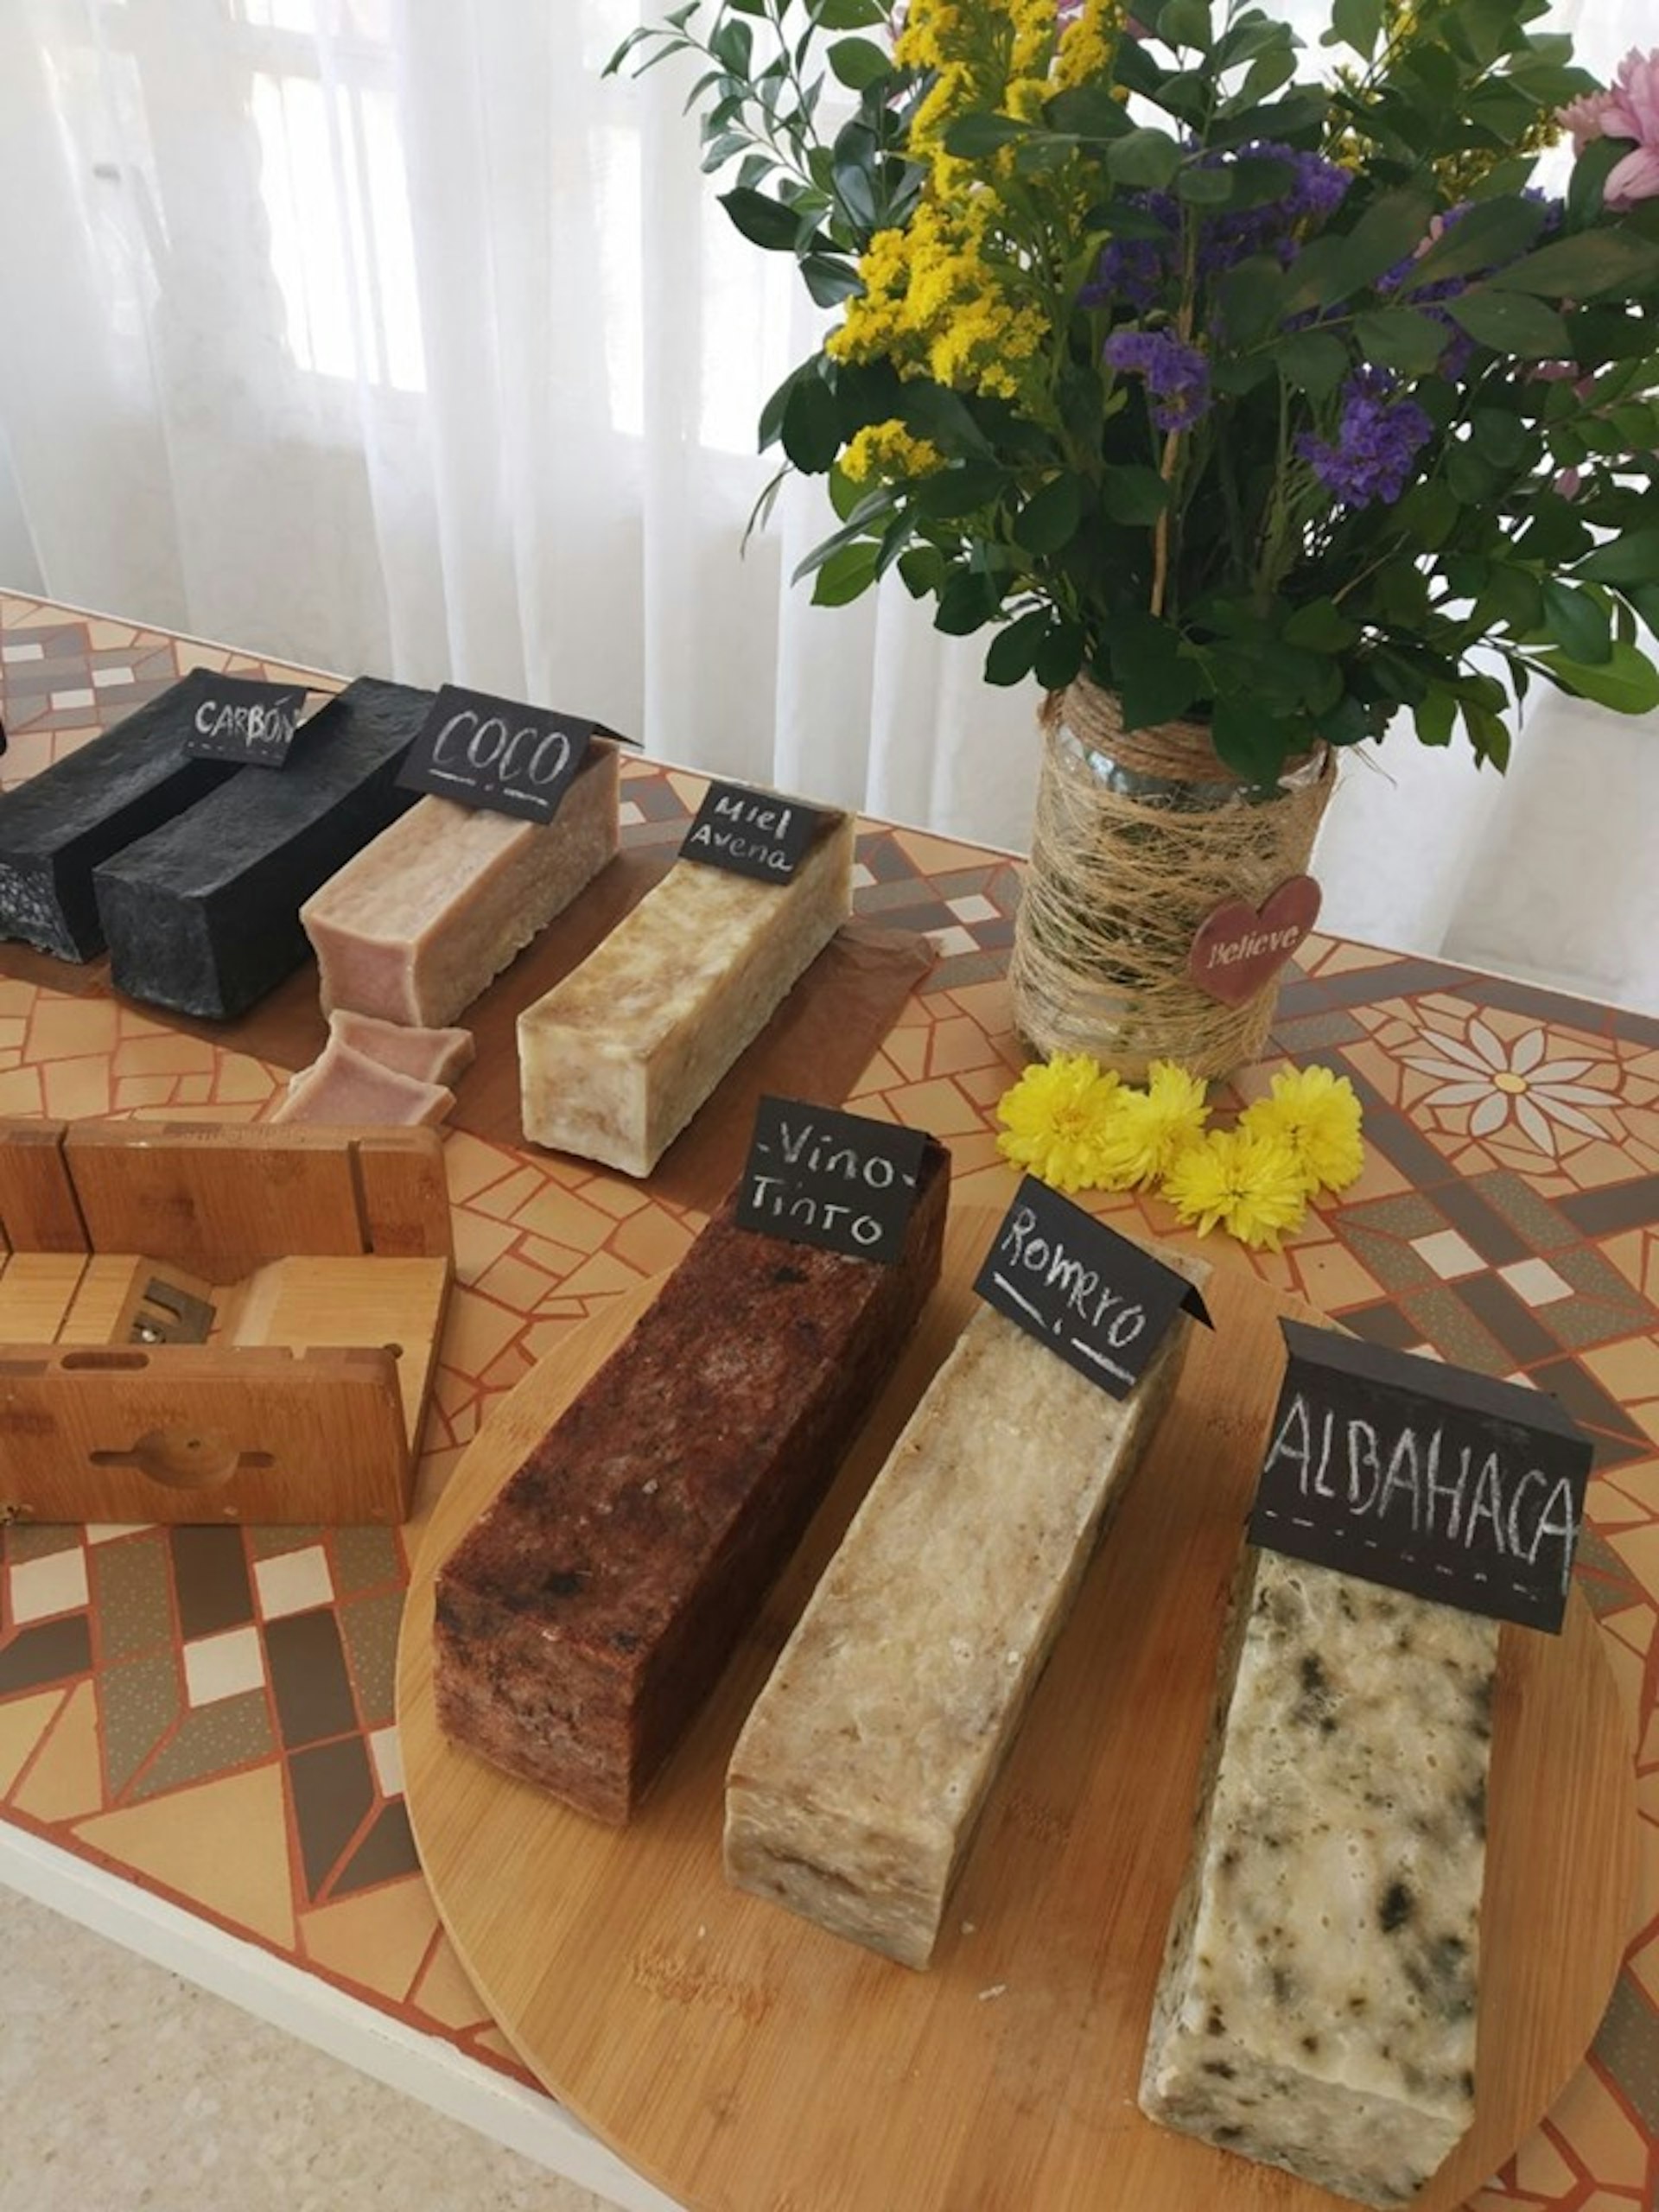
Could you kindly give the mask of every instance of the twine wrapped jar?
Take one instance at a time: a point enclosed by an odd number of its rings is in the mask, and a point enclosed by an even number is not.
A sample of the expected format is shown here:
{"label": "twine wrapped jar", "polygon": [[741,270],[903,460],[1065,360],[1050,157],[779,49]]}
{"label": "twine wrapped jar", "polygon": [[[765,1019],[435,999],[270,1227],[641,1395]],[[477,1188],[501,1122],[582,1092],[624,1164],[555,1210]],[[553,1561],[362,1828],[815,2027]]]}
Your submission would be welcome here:
{"label": "twine wrapped jar", "polygon": [[1044,743],[1031,856],[1026,873],[1009,973],[1016,1028],[1037,1055],[1086,1052],[1129,1080],[1141,1081],[1152,1059],[1169,1058],[1201,1077],[1224,1077],[1258,1057],[1267,1039],[1281,979],[1276,975],[1241,1006],[1220,1004],[1191,982],[1186,966],[1198,928],[1220,904],[1236,897],[1259,906],[1281,884],[1305,871],[1336,774],[1327,747],[1294,763],[1273,785],[1250,785],[1222,763],[1201,725],[1179,721],[1125,733],[1116,698],[1084,678],[1046,700],[1042,715]]}

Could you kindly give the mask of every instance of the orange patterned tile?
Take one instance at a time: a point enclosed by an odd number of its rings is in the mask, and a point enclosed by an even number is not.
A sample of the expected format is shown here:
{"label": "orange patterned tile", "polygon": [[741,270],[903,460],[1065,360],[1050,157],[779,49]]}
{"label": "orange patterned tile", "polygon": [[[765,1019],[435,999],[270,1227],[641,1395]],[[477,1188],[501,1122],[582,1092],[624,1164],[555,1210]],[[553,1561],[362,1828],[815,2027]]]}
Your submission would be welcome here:
{"label": "orange patterned tile", "polygon": [[302,1954],[346,1980],[392,1999],[404,1999],[418,1974],[438,1929],[436,1910],[424,1881],[407,1877],[359,1896],[314,1909],[299,1916],[298,1935]]}
{"label": "orange patterned tile", "polygon": [[137,1806],[79,1821],[70,1834],[109,1859],[199,1904],[212,1914],[290,1951],[295,1948],[295,1908],[289,1868],[282,1773],[275,1762],[232,1777],[206,1782]]}
{"label": "orange patterned tile", "polygon": [[0,1702],[0,1798],[5,1797],[39,1745],[66,1700],[67,1694],[62,1688],[53,1688]]}
{"label": "orange patterned tile", "polygon": [[100,1754],[97,1694],[92,1682],[83,1682],[71,1694],[10,1799],[20,1810],[44,1821],[67,1821],[98,1809],[104,1802],[104,1780]]}
{"label": "orange patterned tile", "polygon": [[1627,2110],[1609,2089],[1593,2063],[1582,2067],[1552,2109],[1551,2119],[1594,2180],[1614,2189],[1636,2190],[1646,2181],[1649,2164],[1648,2148]]}

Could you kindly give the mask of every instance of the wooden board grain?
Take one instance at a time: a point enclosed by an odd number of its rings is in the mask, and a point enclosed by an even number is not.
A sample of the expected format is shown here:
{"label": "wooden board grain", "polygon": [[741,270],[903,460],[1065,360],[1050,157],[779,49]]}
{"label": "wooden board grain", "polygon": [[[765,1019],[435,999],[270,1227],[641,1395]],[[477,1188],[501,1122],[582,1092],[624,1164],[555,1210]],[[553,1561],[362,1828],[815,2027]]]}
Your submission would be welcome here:
{"label": "wooden board grain", "polygon": [[[513,2043],[550,2090],[639,2169],[696,2212],[1327,2212],[1336,2200],[1306,2184],[1152,2126],[1134,2101],[1168,1914],[1185,1866],[1224,1599],[1282,1365],[1281,1301],[1249,1275],[1222,1270],[1211,1288],[1216,1334],[1198,1333],[1180,1390],[1086,1583],[981,1825],[929,1974],[913,1974],[726,1886],[720,1866],[724,1768],[739,1726],[850,1514],[966,1315],[989,1217],[969,1212],[951,1224],[944,1280],[825,1507],[698,1723],[629,1829],[601,1828],[449,1745],[435,1730],[430,1687],[431,1578],[466,1527],[648,1301],[649,1290],[619,1303],[545,1361],[489,1421],[430,1516],[419,1552],[399,1646],[398,1711],[409,1808],[438,1907],[467,1970]],[[1572,2075],[1600,2021],[1630,1924],[1637,1836],[1630,1747],[1592,1617],[1576,1592],[1560,1639],[1505,1630],[1496,1718],[1476,2126],[1419,2201],[1422,2212],[1461,2206],[1525,2137]]]}

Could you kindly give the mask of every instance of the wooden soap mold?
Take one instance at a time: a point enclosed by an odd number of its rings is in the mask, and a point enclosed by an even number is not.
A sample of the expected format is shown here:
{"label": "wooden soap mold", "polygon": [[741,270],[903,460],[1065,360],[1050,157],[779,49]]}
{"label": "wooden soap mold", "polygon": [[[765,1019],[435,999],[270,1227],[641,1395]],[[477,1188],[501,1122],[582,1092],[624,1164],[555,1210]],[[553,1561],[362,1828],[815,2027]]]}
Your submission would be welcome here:
{"label": "wooden soap mold", "polygon": [[441,1137],[435,1131],[0,1121],[0,1518],[47,1522],[392,1523],[406,1520],[454,1263]]}

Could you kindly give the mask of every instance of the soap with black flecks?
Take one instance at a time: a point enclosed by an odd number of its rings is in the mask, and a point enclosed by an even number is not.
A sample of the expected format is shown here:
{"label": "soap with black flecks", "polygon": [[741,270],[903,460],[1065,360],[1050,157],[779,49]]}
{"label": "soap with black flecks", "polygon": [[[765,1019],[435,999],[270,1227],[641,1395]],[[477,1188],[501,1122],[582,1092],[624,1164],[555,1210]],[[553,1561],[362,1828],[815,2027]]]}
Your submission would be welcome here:
{"label": "soap with black flecks", "polygon": [[21,940],[61,958],[85,963],[102,950],[105,941],[94,893],[92,874],[99,864],[207,797],[237,772],[232,762],[192,758],[187,753],[195,711],[208,695],[212,673],[195,670],[100,737],[92,739],[0,798],[0,937]]}
{"label": "soap with black flecks", "polygon": [[396,781],[404,754],[432,705],[431,692],[359,677],[305,724],[283,768],[244,767],[194,807],[97,868],[93,882],[116,987],[133,998],[198,1016],[226,1020],[239,1014],[303,963],[310,950],[298,916],[301,905],[352,856],[416,800]]}

